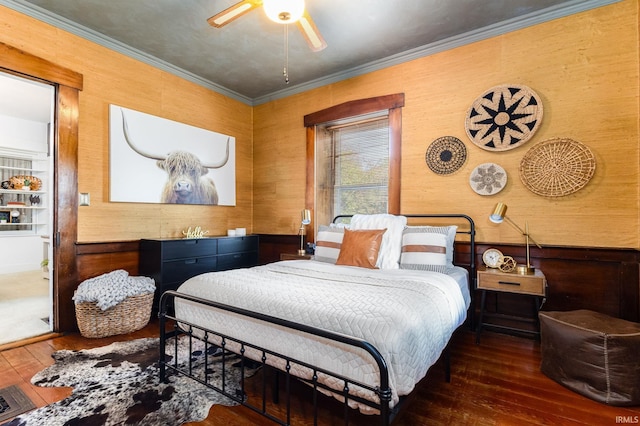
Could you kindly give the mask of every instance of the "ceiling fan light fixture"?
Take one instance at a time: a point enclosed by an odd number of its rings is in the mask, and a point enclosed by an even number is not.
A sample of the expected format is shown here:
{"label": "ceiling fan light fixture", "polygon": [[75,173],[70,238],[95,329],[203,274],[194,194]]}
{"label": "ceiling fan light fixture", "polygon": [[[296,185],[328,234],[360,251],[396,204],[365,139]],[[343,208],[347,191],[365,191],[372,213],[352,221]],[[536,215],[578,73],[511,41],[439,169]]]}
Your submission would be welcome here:
{"label": "ceiling fan light fixture", "polygon": [[305,39],[309,45],[312,51],[317,52],[322,50],[327,47],[327,43],[321,36],[319,31],[312,20],[308,13],[305,11],[300,19],[296,23]]}
{"label": "ceiling fan light fixture", "polygon": [[231,21],[243,14],[252,8],[252,5],[248,3],[245,3],[236,8],[231,8],[213,18],[211,24],[218,27],[223,25],[229,21]]}
{"label": "ceiling fan light fixture", "polygon": [[298,21],[302,16],[304,12],[304,0],[263,0],[263,7],[266,14],[269,19],[277,23],[284,24],[289,24]]}

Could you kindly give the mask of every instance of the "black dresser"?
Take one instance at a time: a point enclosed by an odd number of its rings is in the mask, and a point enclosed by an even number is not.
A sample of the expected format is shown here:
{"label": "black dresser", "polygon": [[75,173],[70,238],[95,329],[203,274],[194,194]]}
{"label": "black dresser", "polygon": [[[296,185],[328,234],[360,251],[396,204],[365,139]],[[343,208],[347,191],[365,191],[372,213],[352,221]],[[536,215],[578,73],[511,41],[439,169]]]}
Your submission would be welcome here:
{"label": "black dresser", "polygon": [[219,271],[254,266],[258,264],[258,254],[259,240],[257,234],[238,237],[215,237],[196,239],[177,238],[173,239],[142,239],[140,243],[140,259],[139,274],[155,279],[156,289],[153,312],[157,313],[159,297],[165,290],[175,290],[187,279],[206,272]]}

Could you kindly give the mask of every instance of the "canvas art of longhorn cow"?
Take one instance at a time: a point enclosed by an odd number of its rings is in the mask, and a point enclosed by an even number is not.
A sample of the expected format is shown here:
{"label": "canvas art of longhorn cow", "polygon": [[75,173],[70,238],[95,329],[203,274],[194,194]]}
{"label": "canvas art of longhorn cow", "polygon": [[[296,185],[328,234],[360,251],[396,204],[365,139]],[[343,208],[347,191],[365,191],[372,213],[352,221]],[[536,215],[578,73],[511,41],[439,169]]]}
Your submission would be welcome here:
{"label": "canvas art of longhorn cow", "polygon": [[172,151],[164,157],[144,150],[134,143],[130,135],[126,119],[123,111],[121,110],[124,136],[127,143],[135,152],[144,157],[155,160],[158,167],[166,172],[168,176],[161,195],[161,202],[172,204],[203,204],[218,205],[218,194],[213,180],[205,176],[210,169],[217,169],[222,167],[228,162],[230,142],[227,138],[225,155],[219,162],[203,164],[197,156],[192,153],[184,151]]}

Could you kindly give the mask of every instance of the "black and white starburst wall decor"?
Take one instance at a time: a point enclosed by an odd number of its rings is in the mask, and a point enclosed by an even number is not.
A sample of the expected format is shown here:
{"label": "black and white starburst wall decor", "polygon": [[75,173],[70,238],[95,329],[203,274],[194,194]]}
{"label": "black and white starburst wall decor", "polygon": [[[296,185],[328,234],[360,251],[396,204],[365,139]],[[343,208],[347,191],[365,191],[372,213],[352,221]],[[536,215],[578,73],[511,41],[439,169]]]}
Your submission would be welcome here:
{"label": "black and white starburst wall decor", "polygon": [[468,111],[465,122],[465,129],[472,142],[481,148],[490,151],[504,151],[516,148],[530,140],[541,124],[543,113],[543,107],[541,99],[533,90],[526,86],[513,84],[493,87],[487,91],[475,100]]}

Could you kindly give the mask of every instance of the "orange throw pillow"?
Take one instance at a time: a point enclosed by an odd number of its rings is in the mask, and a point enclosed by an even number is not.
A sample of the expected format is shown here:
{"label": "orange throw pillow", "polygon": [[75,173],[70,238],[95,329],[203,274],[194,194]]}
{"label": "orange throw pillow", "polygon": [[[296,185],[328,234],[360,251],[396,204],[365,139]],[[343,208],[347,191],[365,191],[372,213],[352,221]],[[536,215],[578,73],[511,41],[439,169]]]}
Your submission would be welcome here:
{"label": "orange throw pillow", "polygon": [[339,254],[336,264],[362,267],[375,269],[381,243],[386,229],[376,230],[353,230],[345,229],[345,232]]}

